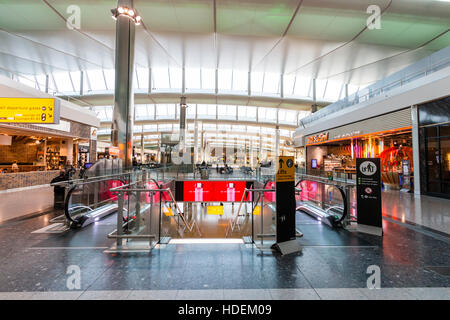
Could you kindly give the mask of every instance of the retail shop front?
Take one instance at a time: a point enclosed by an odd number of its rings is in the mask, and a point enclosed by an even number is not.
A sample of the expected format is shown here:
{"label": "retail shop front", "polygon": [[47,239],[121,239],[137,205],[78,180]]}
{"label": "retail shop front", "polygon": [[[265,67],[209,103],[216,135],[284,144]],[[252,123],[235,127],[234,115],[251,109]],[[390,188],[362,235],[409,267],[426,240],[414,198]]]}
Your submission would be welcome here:
{"label": "retail shop front", "polygon": [[349,124],[343,126],[312,134],[304,137],[304,144],[306,148],[306,173],[314,175],[330,176],[339,178],[356,180],[356,158],[381,158],[382,174],[382,181],[386,189],[403,189],[412,190],[413,164],[412,139],[411,124],[411,112],[408,108],[402,110]]}
{"label": "retail shop front", "polygon": [[62,118],[58,125],[18,124],[0,124],[0,197],[4,200],[0,205],[0,222],[36,212],[43,212],[53,207],[53,188],[48,184],[60,173],[60,169],[72,165],[76,168],[80,162],[82,155],[79,151],[82,146],[87,147],[87,156],[90,150],[88,145],[93,143],[90,139],[91,126]]}

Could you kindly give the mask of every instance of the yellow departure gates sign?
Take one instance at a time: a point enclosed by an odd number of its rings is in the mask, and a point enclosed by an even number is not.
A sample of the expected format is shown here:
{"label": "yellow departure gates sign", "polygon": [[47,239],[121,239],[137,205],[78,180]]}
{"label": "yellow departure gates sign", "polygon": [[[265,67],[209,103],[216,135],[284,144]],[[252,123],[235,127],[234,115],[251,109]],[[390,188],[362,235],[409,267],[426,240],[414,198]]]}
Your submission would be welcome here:
{"label": "yellow departure gates sign", "polygon": [[290,156],[280,156],[277,165],[276,182],[286,182],[295,181],[295,174],[294,157]]}
{"label": "yellow departure gates sign", "polygon": [[50,98],[0,98],[0,123],[14,123],[59,124],[60,116],[60,105],[58,100]]}

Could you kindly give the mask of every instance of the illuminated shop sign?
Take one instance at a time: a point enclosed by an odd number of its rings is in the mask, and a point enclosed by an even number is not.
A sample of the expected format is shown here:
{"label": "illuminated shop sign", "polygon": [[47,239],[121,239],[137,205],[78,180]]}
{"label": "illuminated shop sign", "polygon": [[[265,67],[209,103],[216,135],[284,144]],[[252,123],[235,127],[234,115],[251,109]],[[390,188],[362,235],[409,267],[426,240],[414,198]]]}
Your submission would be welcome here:
{"label": "illuminated shop sign", "polygon": [[60,118],[60,114],[59,101],[51,98],[0,98],[0,123],[19,123],[42,124],[59,124]]}
{"label": "illuminated shop sign", "polygon": [[323,142],[328,140],[328,136],[329,134],[328,132],[324,132],[307,138],[307,144],[311,144]]}
{"label": "illuminated shop sign", "polygon": [[351,137],[356,136],[361,134],[361,132],[359,129],[358,131],[354,131],[338,135],[335,136],[334,139],[348,138]]}
{"label": "illuminated shop sign", "polygon": [[119,147],[111,146],[109,147],[108,148],[108,152],[109,154],[114,156],[118,156],[120,155],[120,151]]}

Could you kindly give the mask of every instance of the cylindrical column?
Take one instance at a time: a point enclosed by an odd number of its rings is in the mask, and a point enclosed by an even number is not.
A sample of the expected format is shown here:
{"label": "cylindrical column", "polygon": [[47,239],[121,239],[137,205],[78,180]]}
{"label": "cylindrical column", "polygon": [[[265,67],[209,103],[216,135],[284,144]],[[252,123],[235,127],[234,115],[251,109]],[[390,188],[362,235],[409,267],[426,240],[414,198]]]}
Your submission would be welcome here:
{"label": "cylindrical column", "polygon": [[141,137],[141,161],[142,165],[144,163],[145,151],[144,146],[145,148],[144,139],[144,134],[142,134]]}
{"label": "cylindrical column", "polygon": [[413,157],[412,166],[414,174],[413,173],[414,181],[414,195],[421,195],[421,185],[420,178],[421,180],[420,165],[420,145],[419,130],[420,130],[419,126],[418,109],[417,105],[413,105],[411,108],[412,130],[412,135]]}
{"label": "cylindrical column", "polygon": [[[111,139],[113,146],[119,147],[119,158],[122,159],[124,166],[128,168],[132,166],[133,123],[134,117],[134,100],[132,86],[134,63],[135,22],[124,15],[118,15],[116,22],[116,35],[115,58],[115,90],[114,99],[113,118],[111,134]],[[133,0],[118,0],[118,7],[126,7],[134,10],[134,5]]]}
{"label": "cylindrical column", "polygon": [[316,79],[312,79],[312,89],[313,105],[311,107],[311,113],[313,113],[317,111],[316,96]]}
{"label": "cylindrical column", "polygon": [[[259,143],[258,156],[259,162],[260,164],[263,160],[262,158],[263,152],[262,154],[263,150],[263,140],[261,131],[260,129],[259,136]],[[258,163],[257,164],[258,166]]]}
{"label": "cylindrical column", "polygon": [[278,126],[276,126],[275,133],[275,157],[274,162],[275,164],[278,163],[278,159],[280,154],[280,130]]}
{"label": "cylindrical column", "polygon": [[186,101],[186,97],[181,97],[180,106],[180,114],[179,121],[180,119],[179,126],[180,124],[179,145],[179,150],[184,152],[185,151],[186,141],[186,107],[187,109]]}
{"label": "cylindrical column", "polygon": [[198,147],[198,124],[197,119],[195,119],[194,124],[194,165],[199,162]]}

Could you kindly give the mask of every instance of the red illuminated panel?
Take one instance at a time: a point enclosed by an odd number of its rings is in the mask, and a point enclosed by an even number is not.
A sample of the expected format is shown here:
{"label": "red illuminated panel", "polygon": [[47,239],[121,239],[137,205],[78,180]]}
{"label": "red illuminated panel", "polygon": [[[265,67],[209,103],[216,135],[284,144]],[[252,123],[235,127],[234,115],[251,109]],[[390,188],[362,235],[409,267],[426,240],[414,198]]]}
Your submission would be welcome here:
{"label": "red illuminated panel", "polygon": [[[183,192],[183,200],[190,202],[228,202],[241,201],[244,190],[246,187],[246,181],[184,181]],[[247,195],[245,201],[251,198]]]}
{"label": "red illuminated panel", "polygon": [[318,183],[316,182],[304,180],[300,183],[300,187],[302,191],[300,194],[300,199],[298,200],[305,201],[312,200],[316,200],[316,199],[318,195]]}
{"label": "red illuminated panel", "polygon": [[[117,193],[113,194],[114,193],[110,191],[111,188],[115,188],[123,185],[124,184],[122,181],[118,180],[110,180],[105,183],[106,184],[101,183],[101,193],[100,197],[102,201],[106,200],[110,200],[115,201],[118,199]],[[129,198],[125,194],[124,199],[125,199]]]}

